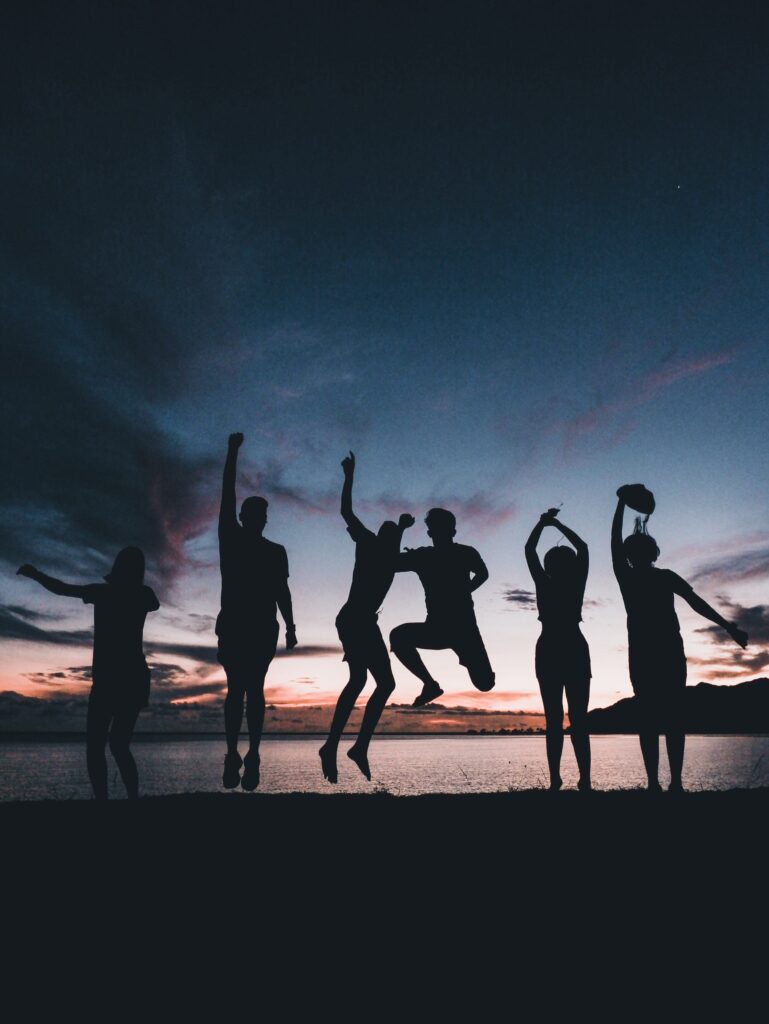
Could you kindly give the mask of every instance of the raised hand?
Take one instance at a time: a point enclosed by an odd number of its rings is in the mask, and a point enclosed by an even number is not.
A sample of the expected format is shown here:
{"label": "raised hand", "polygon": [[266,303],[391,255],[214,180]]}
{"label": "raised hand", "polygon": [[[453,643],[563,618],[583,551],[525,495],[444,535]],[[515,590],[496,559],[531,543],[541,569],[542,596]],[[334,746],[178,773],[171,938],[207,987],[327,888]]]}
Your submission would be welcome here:
{"label": "raised hand", "polygon": [[350,476],[354,473],[355,465],[355,458],[354,454],[351,450],[348,456],[344,457],[341,463],[345,476]]}
{"label": "raised hand", "polygon": [[540,522],[546,524],[550,523],[555,520],[560,510],[559,508],[550,508],[540,516]]}
{"label": "raised hand", "polygon": [[34,579],[38,574],[38,570],[30,564],[23,564],[17,571],[17,575],[18,575]]}
{"label": "raised hand", "polygon": [[407,513],[402,513],[399,518],[398,523],[399,528],[404,529],[410,528],[415,524],[415,520],[412,515]]}
{"label": "raised hand", "polygon": [[242,444],[245,436],[240,432],[229,434],[228,444],[229,450],[237,450]]}

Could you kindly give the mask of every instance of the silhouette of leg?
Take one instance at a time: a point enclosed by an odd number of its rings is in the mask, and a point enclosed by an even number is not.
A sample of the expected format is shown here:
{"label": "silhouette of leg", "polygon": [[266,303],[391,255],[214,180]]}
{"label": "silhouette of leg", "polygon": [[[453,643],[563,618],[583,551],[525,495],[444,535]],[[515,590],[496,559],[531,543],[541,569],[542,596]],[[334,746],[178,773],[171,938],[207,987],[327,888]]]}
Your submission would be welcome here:
{"label": "silhouette of leg", "polygon": [[643,759],[648,781],[648,790],[655,792],[659,791],[659,728],[653,698],[644,696],[637,696],[639,723],[639,738]]}
{"label": "silhouette of leg", "polygon": [[487,692],[493,689],[495,684],[495,676],[479,631],[475,630],[469,632],[467,638],[463,639],[462,643],[454,648],[460,659],[460,663],[466,667],[471,681],[475,688],[482,692]]}
{"label": "silhouette of leg", "polygon": [[107,770],[105,751],[112,714],[112,710],[109,704],[92,692],[88,703],[86,734],[86,751],[88,776],[91,783],[95,798],[100,801],[108,799]]}
{"label": "silhouette of leg", "polygon": [[365,777],[370,781],[371,775],[368,759],[368,748],[373,734],[388,700],[395,689],[395,683],[388,659],[386,664],[379,666],[372,670],[376,684],[375,689],[366,706],[358,738],[347,753],[348,757],[356,763]]}
{"label": "silhouette of leg", "polygon": [[579,771],[579,781],[578,786],[581,791],[588,791],[591,787],[591,755],[587,716],[590,679],[588,678],[567,683],[566,688],[571,739]]}
{"label": "silhouette of leg", "polygon": [[116,712],[110,731],[109,738],[110,750],[116,762],[129,799],[136,799],[138,795],[138,771],[130,749],[130,742],[139,712],[139,708]]}
{"label": "silhouette of leg", "polygon": [[391,649],[404,666],[423,682],[423,691],[415,700],[413,706],[422,706],[442,695],[443,691],[427,669],[416,648],[433,649],[446,649],[450,644],[442,642],[427,623],[407,623],[393,629],[390,634]]}
{"label": "silhouette of leg", "polygon": [[228,690],[224,705],[225,729],[228,755],[238,755],[238,741],[244,712],[245,686],[240,679],[236,679],[236,673],[227,671]]}
{"label": "silhouette of leg", "polygon": [[242,760],[238,751],[238,741],[243,718],[245,691],[243,679],[244,672],[231,665],[225,668],[228,688],[224,704],[224,714],[227,748],[222,779],[223,786],[228,789],[236,788],[240,783],[240,769],[242,765]]}
{"label": "silhouette of leg", "polygon": [[367,677],[367,669],[365,665],[356,662],[349,665],[349,680],[339,696],[326,742],[319,750],[324,778],[334,785],[338,781],[337,758],[338,744],[357,700],[365,686]]}
{"label": "silhouette of leg", "polygon": [[248,687],[246,713],[249,737],[249,749],[244,759],[244,770],[241,782],[242,788],[248,791],[252,791],[258,787],[260,779],[260,761],[259,748],[261,740],[265,715],[264,680],[265,673],[257,684]]}
{"label": "silhouette of leg", "polygon": [[685,731],[683,709],[684,690],[679,693],[676,693],[671,700],[665,736],[671,779],[669,789],[673,792],[683,792],[682,775],[685,747]]}
{"label": "silhouette of leg", "polygon": [[550,780],[550,790],[555,791],[560,790],[562,783],[560,768],[563,745],[563,685],[555,679],[539,680],[540,690],[542,696],[546,721],[546,748]]}

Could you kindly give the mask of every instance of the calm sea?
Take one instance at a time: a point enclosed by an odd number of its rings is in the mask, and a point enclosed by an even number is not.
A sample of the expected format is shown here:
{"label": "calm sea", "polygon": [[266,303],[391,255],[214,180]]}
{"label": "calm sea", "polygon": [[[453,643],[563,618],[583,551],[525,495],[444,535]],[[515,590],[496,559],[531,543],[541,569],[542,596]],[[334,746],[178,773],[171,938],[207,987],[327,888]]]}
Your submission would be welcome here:
{"label": "calm sea", "polygon": [[[340,747],[338,786],[331,786],[322,779],[317,751],[322,737],[270,737],[263,740],[261,793],[386,791],[394,795],[487,792],[546,787],[547,773],[544,737],[386,737],[374,738],[370,752],[373,780],[368,784],[344,754],[350,743],[345,740]],[[0,744],[0,800],[88,798],[90,793],[85,770],[83,743],[70,740],[4,740]],[[224,750],[223,739],[206,737],[178,738],[138,738],[132,746],[140,771],[142,795],[219,791]],[[769,786],[769,736],[691,736],[687,740],[684,780],[687,788],[694,791]],[[645,779],[637,738],[628,736],[597,736],[592,739],[594,784],[597,789],[633,788],[644,785]],[[567,738],[562,768],[565,788],[576,787],[577,772]],[[113,762],[108,754],[111,795],[118,797],[125,795]],[[663,783],[667,780],[663,741],[661,762]]]}

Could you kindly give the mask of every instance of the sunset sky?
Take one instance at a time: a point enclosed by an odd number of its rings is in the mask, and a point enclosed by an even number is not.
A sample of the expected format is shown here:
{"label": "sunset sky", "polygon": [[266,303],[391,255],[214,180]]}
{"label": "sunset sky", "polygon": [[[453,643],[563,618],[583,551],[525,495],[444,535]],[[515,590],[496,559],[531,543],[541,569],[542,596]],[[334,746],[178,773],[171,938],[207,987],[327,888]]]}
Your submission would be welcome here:
{"label": "sunset sky", "polygon": [[[423,515],[434,504],[456,512],[459,541],[479,548],[492,575],[476,596],[477,615],[498,679],[494,693],[476,694],[452,653],[425,655],[450,704],[492,709],[538,709],[533,650],[539,630],[522,545],[542,510],[563,502],[562,519],[586,538],[591,556],[584,625],[593,660],[592,708],[629,695],[624,613],[609,561],[609,529],[618,485],[642,480],[659,503],[649,525],[662,550],[659,564],[676,570],[752,636],[745,653],[680,604],[691,682],[742,680],[769,673],[769,252],[767,12],[749,3],[419,2],[282,3],[24,4],[4,24],[2,186],[3,369],[0,522],[0,688],[38,697],[86,691],[92,611],[13,575],[23,561],[71,581],[97,581],[124,544],[140,544],[163,609],[146,623],[157,701],[220,699],[224,675],[213,658],[219,583],[215,521],[227,435],[243,430],[238,498],[261,492],[270,502],[267,536],[287,547],[300,648],[276,659],[268,677],[268,700],[303,705],[333,702],[346,679],[333,622],[349,588],[354,549],[339,515],[340,459],[356,451],[356,510],[370,527],[404,510],[417,516],[405,544],[427,544]],[[419,580],[404,574],[393,585],[381,615],[382,630],[425,615]],[[397,702],[410,703],[420,685],[396,662]]]}

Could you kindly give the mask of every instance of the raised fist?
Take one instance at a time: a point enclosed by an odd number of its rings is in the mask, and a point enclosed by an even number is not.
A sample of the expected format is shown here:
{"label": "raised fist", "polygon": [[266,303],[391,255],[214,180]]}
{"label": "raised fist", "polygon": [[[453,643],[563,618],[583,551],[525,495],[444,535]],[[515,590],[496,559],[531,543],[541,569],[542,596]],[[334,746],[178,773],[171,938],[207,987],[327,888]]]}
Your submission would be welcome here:
{"label": "raised fist", "polygon": [[398,522],[398,526],[402,529],[410,528],[414,525],[415,521],[414,517],[408,513],[404,513],[400,515]]}
{"label": "raised fist", "polygon": [[242,444],[244,439],[244,435],[239,432],[229,434],[228,445],[230,449],[238,449]]}

